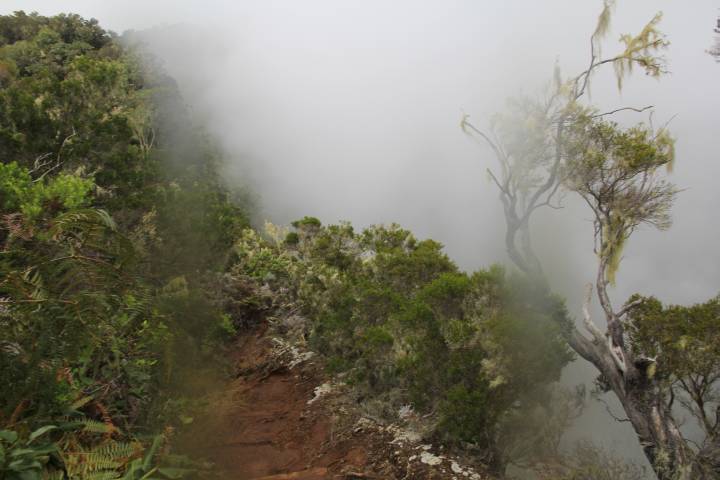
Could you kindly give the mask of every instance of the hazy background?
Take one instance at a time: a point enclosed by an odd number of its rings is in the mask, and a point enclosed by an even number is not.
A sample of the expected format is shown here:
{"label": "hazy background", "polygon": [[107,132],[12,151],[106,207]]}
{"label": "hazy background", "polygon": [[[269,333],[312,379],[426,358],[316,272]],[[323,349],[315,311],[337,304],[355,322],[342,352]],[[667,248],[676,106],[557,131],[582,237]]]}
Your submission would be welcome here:
{"label": "hazy background", "polygon": [[[167,0],[1,0],[0,14],[22,9],[49,15],[65,11],[98,18],[103,26],[119,32],[150,29],[151,49],[162,58],[195,112],[228,151],[233,162],[227,173],[230,182],[251,183],[260,195],[264,218],[283,224],[304,215],[317,216],[326,223],[347,219],[359,226],[395,220],[420,235],[444,242],[450,255],[466,270],[505,260],[500,202],[484,170],[494,162],[487,148],[463,135],[458,125],[464,110],[481,128],[512,94],[542,92],[557,60],[568,75],[581,71],[588,64],[588,39],[602,5],[600,0],[435,0],[355,1],[323,0],[191,1]],[[604,107],[655,105],[657,124],[676,115],[671,125],[677,140],[677,164],[671,179],[684,189],[674,209],[675,224],[669,232],[639,231],[628,244],[614,294],[616,304],[638,290],[678,304],[702,301],[720,292],[719,214],[720,204],[720,66],[704,51],[711,46],[720,0],[619,0],[605,52],[614,53],[619,33],[636,32],[659,10],[666,12],[661,27],[672,43],[667,55],[672,73],[658,82],[638,72],[618,95],[611,69],[593,78],[593,101]],[[541,255],[574,314],[578,311],[583,284],[593,278],[592,230],[589,213],[569,197],[564,211],[546,213],[535,222]],[[595,403],[577,424],[575,434],[594,437],[633,457],[641,454],[628,426],[616,423]],[[579,363],[566,372],[567,383],[592,380],[593,368]],[[642,119],[646,116],[622,116],[622,120]]]}

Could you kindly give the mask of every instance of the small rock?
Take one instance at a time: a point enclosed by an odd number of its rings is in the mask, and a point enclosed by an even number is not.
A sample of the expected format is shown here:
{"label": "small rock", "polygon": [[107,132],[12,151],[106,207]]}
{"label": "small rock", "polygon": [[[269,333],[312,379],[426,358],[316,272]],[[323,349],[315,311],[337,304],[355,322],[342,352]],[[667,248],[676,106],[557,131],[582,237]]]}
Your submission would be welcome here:
{"label": "small rock", "polygon": [[325,395],[332,392],[333,386],[329,383],[325,383],[321,385],[314,388],[314,397],[307,402],[308,405],[313,403]]}
{"label": "small rock", "polygon": [[440,457],[436,456],[429,452],[423,451],[420,456],[420,461],[425,464],[433,466],[441,464],[443,459]]}

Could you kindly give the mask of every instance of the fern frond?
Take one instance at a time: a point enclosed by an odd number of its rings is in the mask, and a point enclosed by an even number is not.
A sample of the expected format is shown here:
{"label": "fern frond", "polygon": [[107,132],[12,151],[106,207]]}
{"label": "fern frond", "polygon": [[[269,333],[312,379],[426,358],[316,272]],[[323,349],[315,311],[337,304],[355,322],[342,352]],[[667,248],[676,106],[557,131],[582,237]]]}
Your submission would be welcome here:
{"label": "fern frond", "polygon": [[122,478],[119,472],[113,471],[102,471],[98,472],[92,472],[83,477],[82,480],[112,480]]}
{"label": "fern frond", "polygon": [[112,441],[94,448],[91,452],[112,459],[126,459],[137,455],[142,452],[142,447],[139,443],[133,442],[120,442]]}
{"label": "fern frond", "polygon": [[81,421],[82,427],[82,431],[87,433],[91,433],[104,434],[112,433],[116,430],[114,426],[109,425],[103,422],[91,419],[84,419]]}
{"label": "fern frond", "polygon": [[80,408],[88,403],[93,400],[93,396],[83,396],[71,404],[69,408],[71,410],[76,410]]}
{"label": "fern frond", "polygon": [[67,456],[66,467],[71,476],[76,474],[83,475],[93,472],[97,472],[109,470],[115,471],[120,468],[123,464],[122,462],[108,458],[96,453],[88,452],[79,452]]}
{"label": "fern frond", "polygon": [[119,473],[126,467],[132,458],[142,454],[142,446],[135,442],[120,442],[110,441],[86,451],[79,451],[66,454],[65,462],[66,468],[71,479],[85,480],[92,478],[104,479],[105,478],[112,479],[121,477]]}

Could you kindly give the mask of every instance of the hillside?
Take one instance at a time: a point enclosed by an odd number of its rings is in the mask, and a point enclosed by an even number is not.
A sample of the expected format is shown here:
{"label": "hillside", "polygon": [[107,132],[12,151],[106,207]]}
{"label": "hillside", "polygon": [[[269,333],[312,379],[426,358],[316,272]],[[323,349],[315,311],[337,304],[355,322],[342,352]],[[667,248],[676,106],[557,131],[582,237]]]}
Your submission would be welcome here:
{"label": "hillside", "polygon": [[[552,321],[539,322],[532,334],[524,333],[524,316],[512,299],[522,286],[497,267],[470,276],[459,271],[434,241],[419,241],[398,226],[378,227],[356,235],[349,225],[322,227],[317,219],[304,218],[282,240],[248,228],[253,206],[232,200],[248,196],[221,183],[222,155],[202,129],[194,124],[173,82],[137,44],[102,30],[97,23],[70,14],[49,18],[21,13],[0,18],[0,181],[2,196],[2,352],[0,375],[5,392],[0,403],[6,447],[23,461],[5,465],[8,474],[39,478],[66,470],[75,477],[161,474],[168,478],[204,470],[203,464],[173,452],[173,438],[190,427],[201,428],[192,418],[204,410],[200,399],[223,387],[228,354],[242,362],[261,362],[270,352],[265,342],[256,341],[256,359],[233,344],[246,341],[290,311],[305,318],[293,342],[318,356],[309,384],[296,388],[292,374],[268,372],[265,381],[249,376],[230,388],[248,389],[248,405],[275,434],[299,441],[299,425],[291,421],[320,382],[342,380],[349,390],[343,396],[358,412],[316,426],[319,437],[306,453],[283,447],[284,455],[299,456],[292,469],[305,463],[331,469],[332,454],[366,459],[391,462],[392,452],[372,438],[401,416],[422,418],[417,436],[451,447],[470,441],[497,472],[507,461],[498,446],[508,438],[500,427],[537,395],[571,357]],[[376,423],[378,431],[355,443],[361,448],[326,452],[329,432],[362,415]],[[562,304],[537,291],[547,313],[532,313],[536,320],[565,315]],[[272,404],[275,389],[296,402],[287,413]],[[529,348],[516,356],[506,345],[524,337]],[[557,352],[548,358],[539,347],[537,333]],[[248,444],[267,441],[250,425]],[[265,455],[248,448],[236,452],[242,459]],[[267,452],[268,461],[278,462],[285,456]],[[35,438],[44,440],[41,448],[30,447]],[[516,319],[500,327],[499,317]],[[515,378],[523,365],[533,369]]]}
{"label": "hillside", "polygon": [[[518,99],[495,118],[491,136],[463,116],[461,130],[479,140],[497,156],[499,171],[487,171],[502,203],[505,224],[485,227],[485,234],[502,237],[512,266],[492,264],[472,272],[461,269],[436,240],[421,238],[394,222],[357,228],[347,221],[329,225],[310,215],[283,226],[259,221],[257,198],[263,196],[229,181],[229,158],[184,100],[177,85],[143,43],[142,31],[118,35],[78,15],[45,16],[20,12],[0,17],[0,480],[85,479],[159,480],[231,478],[241,480],[435,479],[642,480],[649,471],[588,442],[563,443],[564,435],[590,398],[600,399],[613,419],[627,423],[659,480],[714,479],[720,471],[719,342],[720,296],[691,306],[666,305],[654,297],[636,294],[614,307],[611,295],[626,243],[639,226],[668,229],[678,188],[666,179],[675,162],[675,140],[665,125],[656,129],[651,121],[627,127],[609,117],[632,107],[605,112],[583,102],[596,68],[612,63],[619,88],[635,66],[654,78],[666,72],[658,50],[668,47],[655,15],[639,34],[621,36],[625,51],[606,60],[599,56],[599,43],[608,30],[613,2],[605,2],[591,41],[590,65],[578,76],[563,78],[558,67],[547,99]],[[581,323],[573,320],[532,245],[530,219],[538,208],[553,207],[564,194],[575,194],[592,215],[597,280],[586,288]],[[589,396],[584,385],[572,388],[560,382],[564,368],[579,358],[598,370]],[[596,293],[605,323],[591,318],[592,293]],[[611,395],[627,418],[616,416],[602,395]],[[235,155],[232,172],[243,171]],[[695,421],[688,428],[680,413]]]}

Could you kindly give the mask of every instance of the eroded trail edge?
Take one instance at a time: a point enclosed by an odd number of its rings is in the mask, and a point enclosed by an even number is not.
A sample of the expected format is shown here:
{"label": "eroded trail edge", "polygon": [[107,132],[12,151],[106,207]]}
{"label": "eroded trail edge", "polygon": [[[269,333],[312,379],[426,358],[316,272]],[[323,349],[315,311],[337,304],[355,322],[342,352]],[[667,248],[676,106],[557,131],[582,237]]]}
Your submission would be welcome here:
{"label": "eroded trail edge", "polygon": [[238,340],[232,354],[232,361],[236,370],[235,378],[211,399],[209,413],[194,426],[185,441],[193,443],[193,450],[214,462],[224,478],[242,480],[261,480],[383,479],[480,479],[487,478],[436,451],[431,445],[423,444],[417,436],[394,425],[382,425],[365,417],[351,400],[346,386],[336,382],[323,373],[319,359],[311,352],[305,351],[269,334],[268,327],[264,326]]}

